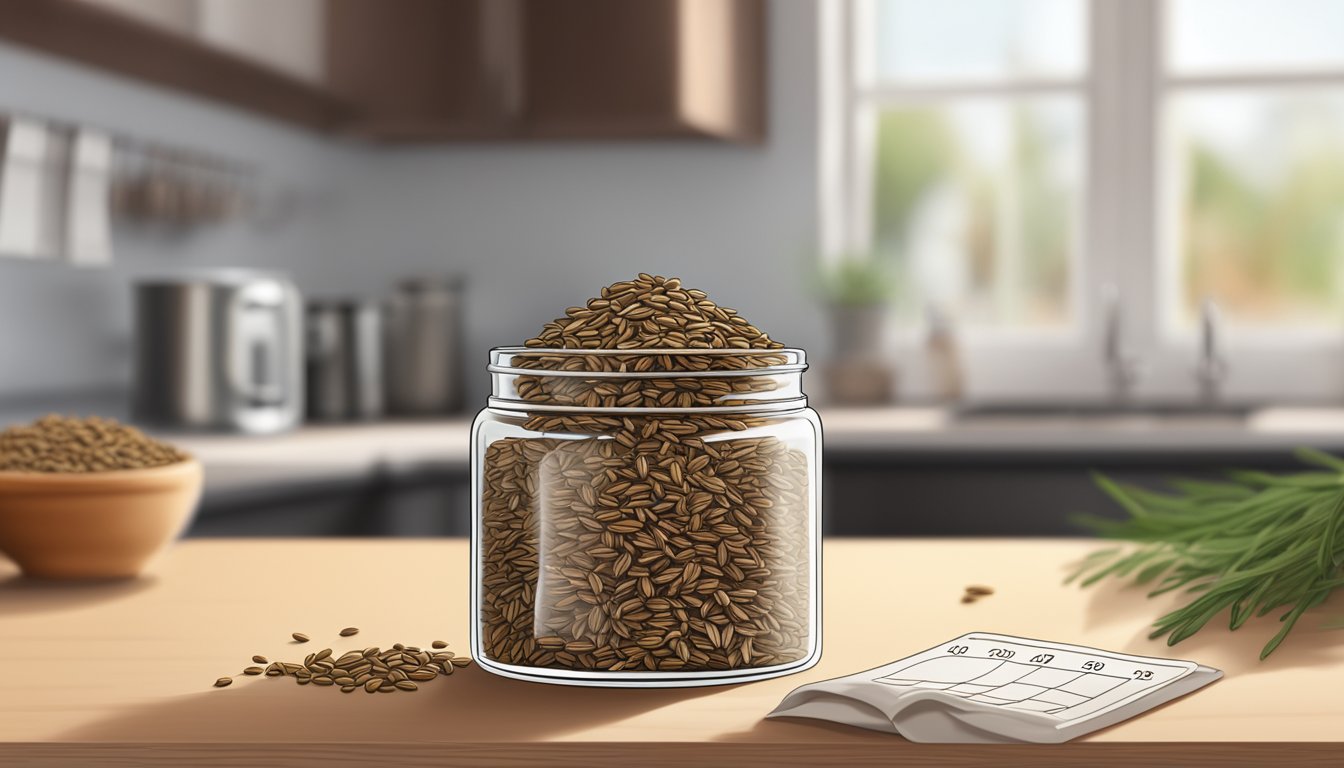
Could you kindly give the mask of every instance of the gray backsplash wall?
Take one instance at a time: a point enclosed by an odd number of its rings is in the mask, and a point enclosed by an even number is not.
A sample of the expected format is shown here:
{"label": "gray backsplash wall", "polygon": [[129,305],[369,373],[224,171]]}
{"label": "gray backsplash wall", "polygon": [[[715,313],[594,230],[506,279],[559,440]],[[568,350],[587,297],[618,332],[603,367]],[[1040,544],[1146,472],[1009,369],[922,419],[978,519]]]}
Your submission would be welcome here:
{"label": "gray backsplash wall", "polygon": [[381,294],[401,275],[455,271],[467,277],[468,398],[472,408],[486,396],[485,353],[490,346],[520,342],[566,306],[587,297],[602,284],[646,271],[680,275],[793,346],[816,346],[825,339],[820,314],[809,292],[807,262],[816,220],[816,10],[810,3],[776,1],[770,6],[770,139],[761,147],[671,142],[518,145],[478,144],[388,148],[333,141],[193,99],[106,76],[9,47],[0,47],[0,108],[19,108],[46,115],[86,121],[165,141],[209,149],[258,164],[272,177],[296,188],[323,190],[288,226],[263,230],[241,225],[172,243],[119,235],[116,267],[99,270],[0,261],[0,394],[125,385],[129,349],[129,274],[184,266],[246,264],[285,269],[310,294]]}
{"label": "gray backsplash wall", "polygon": [[[115,264],[105,268],[77,268],[66,265],[0,258],[0,397],[125,387],[129,377],[131,301],[130,286],[133,275],[185,268],[227,265],[261,265],[294,271],[307,269],[315,258],[317,217],[308,212],[283,226],[260,229],[250,225],[231,225],[176,238],[150,237],[119,231],[114,239]],[[146,86],[12,46],[0,46],[0,110],[97,126],[139,139],[207,152],[251,164],[262,184],[293,189],[325,188],[342,167],[345,152],[313,135],[185,95]]]}

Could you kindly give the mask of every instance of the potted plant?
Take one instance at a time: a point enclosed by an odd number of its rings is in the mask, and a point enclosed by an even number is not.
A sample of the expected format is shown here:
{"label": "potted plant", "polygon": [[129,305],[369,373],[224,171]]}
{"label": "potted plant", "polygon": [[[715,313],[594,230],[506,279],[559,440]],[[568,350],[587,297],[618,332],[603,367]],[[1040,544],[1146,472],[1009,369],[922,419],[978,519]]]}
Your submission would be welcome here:
{"label": "potted plant", "polygon": [[821,268],[819,278],[821,293],[830,317],[833,356],[826,376],[832,401],[850,404],[870,404],[890,401],[894,395],[896,373],[888,355],[887,332],[892,302],[899,290],[899,281],[893,264],[874,253],[845,253],[826,261]]}

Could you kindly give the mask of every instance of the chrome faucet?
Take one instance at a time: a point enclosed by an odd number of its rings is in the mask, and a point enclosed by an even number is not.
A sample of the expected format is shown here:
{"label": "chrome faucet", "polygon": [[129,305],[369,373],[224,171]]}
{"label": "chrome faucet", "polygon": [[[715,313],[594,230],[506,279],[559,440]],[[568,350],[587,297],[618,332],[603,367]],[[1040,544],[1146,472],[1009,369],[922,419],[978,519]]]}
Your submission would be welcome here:
{"label": "chrome faucet", "polygon": [[1221,315],[1215,302],[1206,296],[1201,305],[1199,358],[1195,372],[1201,399],[1207,402],[1216,401],[1221,394],[1222,384],[1228,373],[1228,365],[1222,353],[1220,333]]}
{"label": "chrome faucet", "polygon": [[1107,370],[1112,398],[1116,400],[1127,400],[1141,377],[1143,370],[1142,361],[1124,349],[1123,336],[1123,317],[1119,290],[1112,282],[1102,286],[1103,322],[1103,357]]}

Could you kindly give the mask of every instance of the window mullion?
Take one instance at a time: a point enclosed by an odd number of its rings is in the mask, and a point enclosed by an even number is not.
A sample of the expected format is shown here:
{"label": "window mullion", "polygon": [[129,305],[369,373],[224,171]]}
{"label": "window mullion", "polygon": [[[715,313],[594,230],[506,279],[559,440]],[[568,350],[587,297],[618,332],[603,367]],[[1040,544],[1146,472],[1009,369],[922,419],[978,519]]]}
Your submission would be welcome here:
{"label": "window mullion", "polygon": [[1089,98],[1088,256],[1081,289],[1088,335],[1100,345],[1102,292],[1108,283],[1120,288],[1126,344],[1132,353],[1143,356],[1151,352],[1156,337],[1155,304],[1157,226],[1154,199],[1157,159],[1156,129],[1158,84],[1157,58],[1161,49],[1158,24],[1160,0],[1092,0],[1091,27],[1091,82]]}

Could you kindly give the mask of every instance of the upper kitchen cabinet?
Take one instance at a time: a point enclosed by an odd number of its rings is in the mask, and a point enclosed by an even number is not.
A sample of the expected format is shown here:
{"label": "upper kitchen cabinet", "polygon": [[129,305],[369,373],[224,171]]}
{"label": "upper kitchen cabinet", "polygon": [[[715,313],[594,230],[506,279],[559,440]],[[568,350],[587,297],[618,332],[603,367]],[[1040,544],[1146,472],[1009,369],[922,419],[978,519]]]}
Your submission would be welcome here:
{"label": "upper kitchen cabinet", "polygon": [[209,0],[46,0],[0,5],[0,38],[163,86],[183,90],[315,129],[388,141],[687,138],[751,143],[764,138],[765,0]]}
{"label": "upper kitchen cabinet", "polygon": [[328,9],[328,70],[332,89],[355,109],[350,129],[363,135],[389,140],[573,138],[577,139],[697,138],[752,142],[764,136],[764,0],[398,0],[331,0]]}
{"label": "upper kitchen cabinet", "polygon": [[334,130],[350,118],[346,109],[326,85],[322,51],[326,0],[44,0],[0,3],[0,40],[40,50],[97,68],[229,104],[318,130]]}

